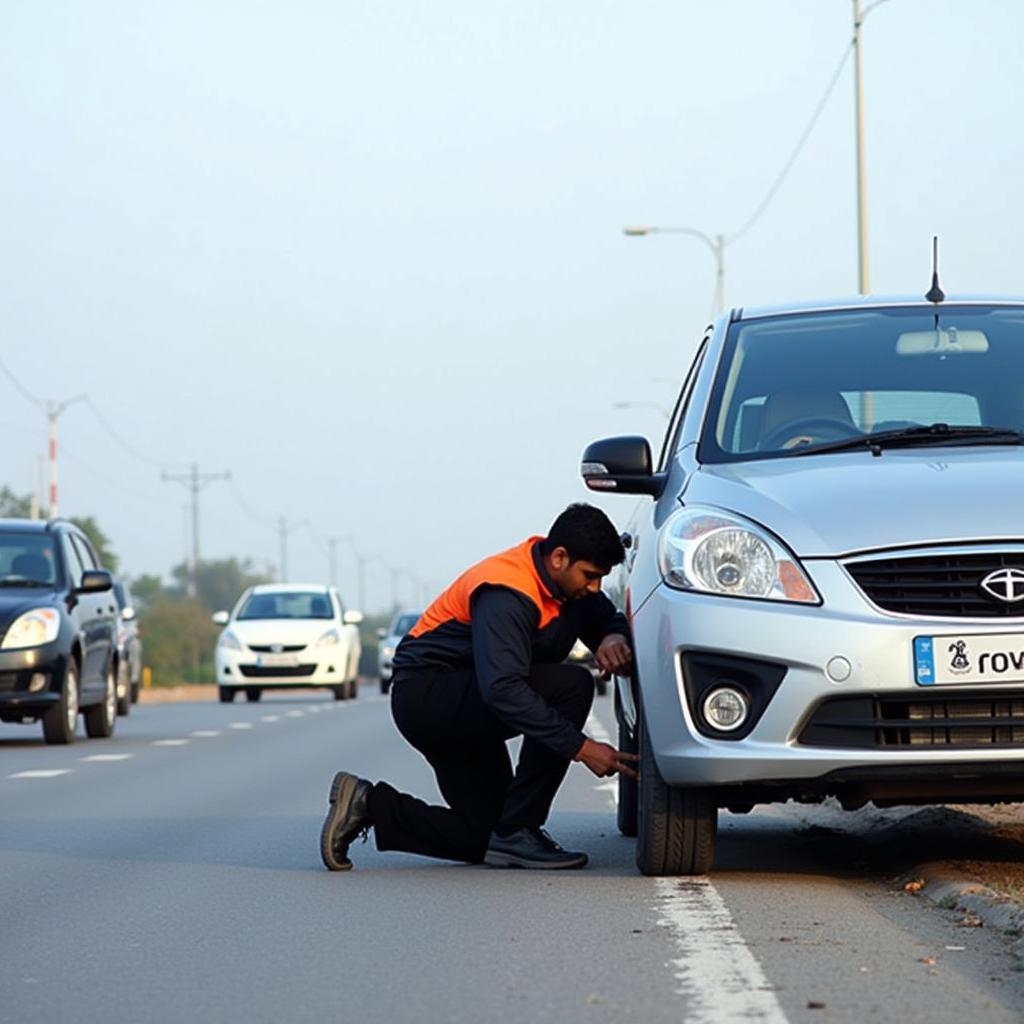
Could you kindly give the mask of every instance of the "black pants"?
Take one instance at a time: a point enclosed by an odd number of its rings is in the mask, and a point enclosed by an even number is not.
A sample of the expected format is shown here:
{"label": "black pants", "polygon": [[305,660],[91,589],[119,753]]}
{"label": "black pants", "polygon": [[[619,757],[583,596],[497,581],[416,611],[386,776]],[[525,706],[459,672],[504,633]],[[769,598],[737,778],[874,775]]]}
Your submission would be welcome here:
{"label": "black pants", "polygon": [[[392,714],[401,733],[431,764],[448,807],[431,806],[384,783],[374,785],[368,803],[379,850],[397,850],[459,861],[481,862],[492,830],[509,831],[523,827],[541,827],[570,763],[538,741],[525,737],[514,773],[505,741],[517,734],[497,719],[484,704],[472,669],[448,671],[406,673],[396,677],[391,688]],[[564,717],[581,729],[587,719],[594,695],[593,679],[585,668],[554,664],[533,666],[528,684]]]}

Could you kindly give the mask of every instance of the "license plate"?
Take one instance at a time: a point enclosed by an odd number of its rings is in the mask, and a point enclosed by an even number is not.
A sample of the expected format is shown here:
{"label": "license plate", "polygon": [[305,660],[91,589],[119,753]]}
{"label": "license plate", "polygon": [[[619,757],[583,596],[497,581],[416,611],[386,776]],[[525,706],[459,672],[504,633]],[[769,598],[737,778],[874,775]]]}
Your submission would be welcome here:
{"label": "license plate", "polygon": [[258,667],[293,667],[298,665],[298,659],[296,655],[290,654],[272,654],[262,654],[257,657],[256,663]]}
{"label": "license plate", "polygon": [[920,686],[1007,683],[1024,683],[1024,634],[985,634],[981,635],[918,636],[914,640],[915,680]]}

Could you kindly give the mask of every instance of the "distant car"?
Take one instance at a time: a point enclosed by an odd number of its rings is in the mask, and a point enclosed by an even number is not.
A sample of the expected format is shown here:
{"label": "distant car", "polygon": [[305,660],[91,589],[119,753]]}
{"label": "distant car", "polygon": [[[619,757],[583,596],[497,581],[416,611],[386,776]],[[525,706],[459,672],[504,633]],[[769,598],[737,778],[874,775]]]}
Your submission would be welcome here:
{"label": "distant car", "polygon": [[329,688],[337,700],[356,697],[361,643],[357,626],[363,619],[362,612],[345,610],[336,588],[312,584],[263,584],[246,589],[231,613],[221,611],[212,616],[215,623],[226,626],[220,636],[215,651],[216,678],[221,702],[232,702],[240,689],[250,701],[259,701],[264,689]]}
{"label": "distant car", "polygon": [[0,520],[0,722],[41,723],[47,744],[68,744],[75,740],[78,714],[82,712],[88,737],[111,737],[116,721],[116,681],[118,669],[117,610],[110,573],[100,567],[96,554],[86,536],[69,521]]}
{"label": "distant car", "polygon": [[131,704],[138,702],[142,675],[142,645],[136,610],[128,583],[123,578],[117,578],[113,585],[119,611],[118,634],[119,668],[117,679],[117,710],[119,715],[125,716],[130,713]]}
{"label": "distant car", "polygon": [[386,694],[389,690],[393,674],[392,663],[396,647],[401,640],[412,628],[421,616],[423,611],[411,610],[404,610],[396,613],[389,627],[378,630],[379,643],[378,650],[378,673],[381,693]]}
{"label": "distant car", "polygon": [[608,685],[608,677],[602,673],[598,667],[593,652],[581,641],[577,639],[566,660],[571,664],[575,664],[588,669],[593,676],[597,695],[602,696],[607,695]]}

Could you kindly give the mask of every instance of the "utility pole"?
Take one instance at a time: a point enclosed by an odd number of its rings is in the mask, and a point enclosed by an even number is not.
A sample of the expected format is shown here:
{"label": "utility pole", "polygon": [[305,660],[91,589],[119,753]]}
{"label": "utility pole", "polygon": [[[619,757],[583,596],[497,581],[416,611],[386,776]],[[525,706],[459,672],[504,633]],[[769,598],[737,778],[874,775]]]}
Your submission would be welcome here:
{"label": "utility pole", "polygon": [[858,235],[858,292],[863,295],[868,294],[870,288],[869,277],[866,199],[866,180],[864,134],[864,102],[863,97],[861,29],[866,11],[862,13],[860,0],[852,0],[854,25],[855,113]]}
{"label": "utility pole", "polygon": [[87,399],[85,393],[66,400],[60,403],[56,403],[52,400],[47,400],[49,477],[49,501],[48,518],[58,518],[57,457],[57,419],[72,403]]}
{"label": "utility pole", "polygon": [[192,561],[190,577],[191,596],[198,597],[198,574],[200,558],[199,533],[199,493],[208,483],[220,480],[231,480],[230,472],[201,474],[198,469],[197,464],[192,462],[189,474],[174,474],[163,471],[161,475],[162,480],[182,483],[189,490],[191,497],[192,539]]}

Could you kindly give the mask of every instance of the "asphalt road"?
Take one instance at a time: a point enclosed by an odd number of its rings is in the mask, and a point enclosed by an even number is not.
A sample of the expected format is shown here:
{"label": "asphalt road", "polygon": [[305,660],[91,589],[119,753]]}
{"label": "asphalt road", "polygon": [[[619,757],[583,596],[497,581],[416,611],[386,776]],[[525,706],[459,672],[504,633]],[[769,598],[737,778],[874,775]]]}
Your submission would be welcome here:
{"label": "asphalt road", "polygon": [[[331,776],[342,767],[436,799],[426,767],[395,733],[385,700],[366,689],[358,701],[339,704],[316,696],[268,695],[260,705],[195,703],[137,707],[110,741],[84,740],[66,748],[45,747],[37,728],[0,725],[0,1022],[126,1021],[595,1022],[845,1021],[1018,1022],[1024,1017],[1024,977],[1004,937],[905,892],[897,878],[917,861],[961,855],[1022,857],[971,825],[930,813],[845,815],[827,808],[758,808],[751,816],[724,816],[716,872],[710,881],[644,879],[634,871],[631,842],[616,834],[609,785],[573,766],[549,827],[564,846],[589,850],[592,864],[580,872],[524,872],[445,864],[358,846],[352,873],[328,874],[319,862],[318,837]],[[611,705],[599,698],[595,729],[611,727]]]}

